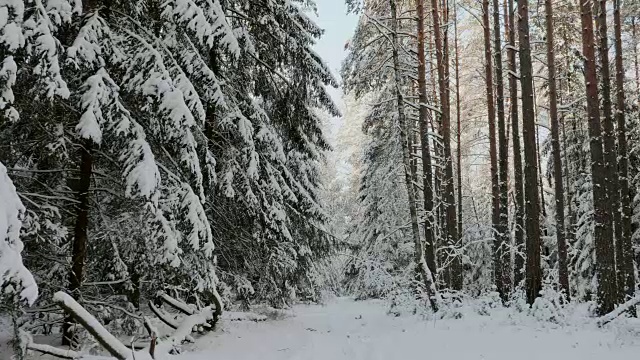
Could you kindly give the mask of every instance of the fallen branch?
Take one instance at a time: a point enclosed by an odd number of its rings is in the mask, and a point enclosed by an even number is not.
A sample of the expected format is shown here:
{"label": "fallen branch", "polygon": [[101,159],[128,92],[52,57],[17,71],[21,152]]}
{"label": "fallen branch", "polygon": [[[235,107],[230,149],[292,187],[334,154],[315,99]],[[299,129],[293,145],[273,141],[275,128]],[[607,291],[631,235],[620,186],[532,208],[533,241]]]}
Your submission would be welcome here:
{"label": "fallen branch", "polygon": [[174,320],[170,318],[170,316],[154,305],[153,301],[149,301],[149,306],[152,312],[164,323],[173,329],[177,329],[179,325]]}
{"label": "fallen branch", "polygon": [[54,302],[62,308],[68,313],[94,337],[112,356],[119,360],[126,360],[129,356],[130,350],[115,337],[110,333],[87,311],[70,296],[63,292],[57,292],[53,298]]}
{"label": "fallen branch", "polygon": [[40,352],[40,353],[64,359],[78,359],[81,357],[81,353],[71,350],[67,349],[63,349],[57,348],[49,345],[41,344],[37,344],[30,341],[27,345],[27,349],[30,350]]}
{"label": "fallen branch", "polygon": [[599,327],[603,326],[614,320],[616,318],[633,307],[640,303],[640,293],[633,298],[621,305],[611,312],[600,317],[597,322]]}
{"label": "fallen branch", "polygon": [[192,307],[187,304],[172,297],[163,292],[159,292],[158,296],[161,300],[175,309],[181,312],[186,315],[192,315],[196,312]]}
{"label": "fallen branch", "polygon": [[182,343],[184,340],[192,341],[191,335],[193,329],[203,325],[213,318],[214,312],[210,307],[206,307],[196,314],[186,317],[172,335],[168,339],[161,342],[157,345],[157,349],[163,352],[169,352],[171,348]]}

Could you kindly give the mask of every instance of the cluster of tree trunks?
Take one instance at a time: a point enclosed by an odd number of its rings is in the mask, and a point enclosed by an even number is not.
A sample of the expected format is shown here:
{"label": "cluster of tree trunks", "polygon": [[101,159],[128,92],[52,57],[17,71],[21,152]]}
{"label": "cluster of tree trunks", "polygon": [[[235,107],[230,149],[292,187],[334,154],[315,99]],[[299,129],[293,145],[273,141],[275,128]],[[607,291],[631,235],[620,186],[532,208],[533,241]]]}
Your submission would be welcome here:
{"label": "cluster of tree trunks", "polygon": [[[486,94],[491,176],[494,282],[503,300],[507,300],[513,287],[524,286],[528,302],[532,305],[542,288],[541,251],[542,243],[541,214],[545,215],[536,113],[528,1],[504,1],[504,32],[507,48],[509,119],[506,112],[503,72],[501,17],[499,0],[482,0]],[[423,279],[432,292],[438,269],[435,244],[440,242],[452,250],[462,243],[462,174],[460,85],[457,20],[457,6],[454,6],[455,100],[456,115],[457,171],[455,180],[451,136],[451,92],[448,34],[448,1],[430,0],[432,38],[425,28],[425,0],[416,0],[417,44],[417,84],[419,140],[409,134],[398,59],[397,26],[391,32],[396,47],[393,54],[396,73],[397,102],[414,239],[416,246],[415,262]],[[634,294],[635,289],[631,240],[631,201],[629,195],[627,130],[625,120],[624,72],[622,58],[620,0],[614,0],[615,94],[615,117],[613,110],[609,69],[606,0],[588,0],[580,2],[586,92],[595,224],[596,269],[600,313],[605,314]],[[554,5],[552,0],[545,0],[547,80],[551,152],[555,206],[555,235],[557,242],[558,286],[569,300],[570,294],[567,244],[573,233],[565,224],[567,214],[571,215],[571,193],[566,193],[563,172],[568,176],[569,166],[563,156],[564,124],[558,110],[559,103],[554,34]],[[413,142],[419,142],[422,164],[422,189],[424,217],[424,241],[420,239],[418,195],[413,185],[418,165],[411,163]],[[454,249],[445,269],[445,283],[450,289],[461,290],[463,281],[462,265]],[[438,107],[428,106],[426,40],[431,38],[437,76],[437,93],[434,78],[433,98]],[[513,241],[509,225],[509,136],[513,150]],[[429,128],[430,114],[434,114],[441,138],[433,142],[433,149],[442,163],[432,168]],[[594,8],[597,12],[597,34],[594,28]],[[389,0],[394,15],[396,0]],[[602,99],[602,118],[598,105]],[[424,261],[429,272],[422,270]],[[632,32],[636,28],[632,18]]]}

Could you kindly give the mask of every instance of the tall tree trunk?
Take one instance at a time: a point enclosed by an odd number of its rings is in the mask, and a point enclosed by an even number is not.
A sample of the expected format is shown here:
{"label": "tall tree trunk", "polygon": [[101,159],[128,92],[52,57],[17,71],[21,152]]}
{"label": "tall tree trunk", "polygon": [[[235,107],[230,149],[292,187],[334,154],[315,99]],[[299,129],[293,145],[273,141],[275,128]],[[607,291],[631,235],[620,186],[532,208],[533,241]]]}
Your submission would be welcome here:
{"label": "tall tree trunk", "polygon": [[515,236],[514,240],[517,251],[514,260],[514,282],[515,286],[520,285],[524,278],[524,257],[517,253],[524,252],[524,208],[523,179],[520,136],[518,105],[518,85],[515,42],[516,34],[514,23],[515,13],[514,4],[514,0],[508,0],[509,13],[508,20],[509,53],[508,51],[510,73],[509,80],[511,111],[513,154],[515,204],[514,208],[515,228]]}
{"label": "tall tree trunk", "polygon": [[[72,263],[71,270],[69,274],[69,285],[68,292],[76,299],[80,299],[80,291],[84,277],[88,243],[89,210],[90,206],[89,188],[91,183],[93,158],[92,154],[93,140],[85,140],[80,147],[80,177],[76,185],[77,187],[75,190],[78,203],[76,211],[76,218],[74,227],[71,259]],[[72,345],[74,336],[73,325],[76,321],[67,313],[63,327],[63,334],[62,345]]]}
{"label": "tall tree trunk", "polygon": [[536,129],[535,119],[531,52],[529,30],[528,0],[518,0],[518,8],[520,72],[522,95],[523,135],[525,170],[524,168],[524,180],[526,211],[527,218],[525,222],[526,226],[526,285],[527,303],[532,304],[539,295],[542,287],[540,223],[539,219],[540,207],[538,196],[538,174],[536,154]]}
{"label": "tall tree trunk", "polygon": [[508,147],[506,137],[505,115],[502,58],[502,50],[500,24],[499,4],[499,0],[493,0],[494,43],[494,48],[496,79],[496,103],[497,109],[498,131],[499,185],[499,197],[500,217],[496,235],[497,239],[497,255],[500,259],[501,270],[496,274],[499,292],[504,302],[508,300],[510,282],[510,253],[508,245],[509,236],[508,229],[508,223],[509,219],[508,210]]}
{"label": "tall tree trunk", "polygon": [[499,242],[500,236],[498,235],[500,227],[500,203],[499,178],[496,149],[495,109],[494,105],[492,57],[491,48],[491,40],[489,16],[489,0],[483,0],[482,4],[483,14],[484,39],[485,57],[485,77],[488,114],[490,149],[490,166],[492,190],[492,236],[494,237],[493,248],[493,254],[494,282],[502,297],[504,292],[501,285],[502,271],[501,257],[499,253]]}
{"label": "tall tree trunk", "polygon": [[[604,167],[605,173],[605,186],[608,197],[606,206],[609,214],[613,214],[613,221],[604,225],[613,228],[614,237],[608,239],[615,244],[615,257],[622,260],[622,248],[618,240],[622,235],[621,221],[619,209],[620,207],[620,202],[618,178],[616,174],[617,166],[615,136],[613,120],[611,96],[611,85],[610,64],[608,54],[609,50],[608,41],[608,33],[606,17],[606,0],[599,0],[599,9],[597,20],[599,39],[599,55],[601,63],[600,69],[601,73],[601,87],[603,118],[602,126],[603,132]],[[615,268],[615,258],[614,260],[614,270]],[[622,297],[622,293],[618,294]]]}
{"label": "tall tree trunk", "polygon": [[[455,65],[456,97],[457,144],[457,181],[458,187],[457,191],[458,205],[458,223],[457,227],[458,235],[458,245],[462,245],[463,230],[462,229],[463,224],[462,211],[463,208],[462,203],[462,166],[461,133],[462,129],[461,124],[460,88],[459,62],[460,64],[458,41],[457,14],[457,3],[454,6],[454,38],[455,56],[456,60]],[[459,274],[454,275],[460,278],[460,287],[462,287],[463,274],[462,273],[462,261],[459,256],[454,261],[454,270],[459,272]]]}
{"label": "tall tree trunk", "polygon": [[629,186],[627,136],[625,115],[624,72],[622,53],[621,22],[620,7],[620,0],[613,0],[614,6],[614,21],[615,45],[616,55],[615,59],[616,77],[616,113],[618,148],[618,173],[620,196],[620,236],[616,238],[620,248],[619,257],[617,260],[619,279],[619,286],[627,298],[633,296],[635,289],[635,281],[633,261],[632,234],[631,218],[632,214]]}
{"label": "tall tree trunk", "polygon": [[[87,256],[90,200],[90,187],[92,175],[93,157],[92,153],[94,145],[93,140],[87,139],[82,141],[79,151],[80,159],[80,176],[76,184],[75,192],[78,203],[76,209],[76,217],[74,227],[71,258],[71,267],[69,275],[69,286],[68,291],[75,299],[79,299],[81,295],[80,293],[85,274],[85,264]],[[67,312],[62,328],[63,337],[62,344],[68,346],[74,344],[74,325],[75,321],[71,315]],[[99,0],[82,0],[84,14],[88,14],[94,11],[99,4]]]}
{"label": "tall tree trunk", "polygon": [[546,22],[547,56],[549,96],[549,112],[551,129],[554,175],[555,194],[556,226],[556,234],[558,250],[558,262],[560,287],[569,299],[570,293],[568,276],[567,251],[564,222],[565,218],[564,209],[564,193],[562,173],[562,165],[559,130],[557,104],[556,75],[554,52],[553,21],[553,8],[551,0],[545,0]]}
{"label": "tall tree trunk", "polygon": [[636,91],[637,95],[640,96],[640,67],[639,63],[638,44],[637,28],[636,21],[636,17],[632,16],[631,22],[632,38],[633,43],[634,65],[635,69]]}
{"label": "tall tree trunk", "polygon": [[426,262],[424,255],[423,244],[420,238],[419,224],[417,216],[416,199],[415,189],[413,184],[410,167],[410,150],[408,146],[409,141],[407,131],[406,115],[404,109],[404,100],[401,87],[402,83],[399,56],[399,51],[400,43],[398,37],[396,0],[389,1],[391,11],[392,21],[391,35],[393,43],[392,55],[395,79],[395,87],[399,127],[400,129],[400,140],[402,148],[406,187],[407,189],[414,244],[414,259],[417,272],[421,274],[431,306],[435,313],[438,309],[438,294],[436,289],[433,275]]}
{"label": "tall tree trunk", "polygon": [[597,284],[598,310],[599,314],[603,315],[611,311],[615,308],[617,293],[614,259],[614,247],[611,241],[613,237],[613,231],[609,225],[611,221],[608,205],[606,186],[606,173],[602,142],[602,132],[600,120],[597,71],[596,67],[593,23],[592,0],[580,1],[583,48],[583,55],[585,59],[585,82],[587,97],[587,109],[589,130],[593,196],[595,231],[594,235],[596,258],[596,273],[598,280]]}
{"label": "tall tree trunk", "polygon": [[[445,169],[443,180],[444,189],[443,199],[446,219],[445,224],[446,228],[444,232],[446,236],[446,245],[453,246],[457,241],[456,213],[455,202],[455,193],[453,175],[453,167],[451,154],[450,133],[450,103],[448,87],[448,49],[441,36],[440,21],[438,7],[438,0],[432,0],[432,14],[435,42],[440,104],[440,118],[442,126],[442,133],[444,164]],[[455,290],[460,290],[462,286],[462,281],[461,277],[452,280],[451,285]],[[461,272],[453,271],[457,275],[461,275]],[[445,7],[443,14],[448,13]]]}
{"label": "tall tree trunk", "polygon": [[424,226],[425,240],[425,255],[428,266],[435,279],[437,272],[435,256],[435,239],[433,226],[435,225],[434,211],[433,176],[431,161],[431,154],[429,142],[428,125],[428,114],[429,110],[426,105],[428,101],[427,97],[426,76],[425,41],[424,18],[424,0],[416,0],[417,22],[418,60],[418,79],[419,105],[419,122],[421,142],[421,149],[423,176],[423,196],[425,216]]}

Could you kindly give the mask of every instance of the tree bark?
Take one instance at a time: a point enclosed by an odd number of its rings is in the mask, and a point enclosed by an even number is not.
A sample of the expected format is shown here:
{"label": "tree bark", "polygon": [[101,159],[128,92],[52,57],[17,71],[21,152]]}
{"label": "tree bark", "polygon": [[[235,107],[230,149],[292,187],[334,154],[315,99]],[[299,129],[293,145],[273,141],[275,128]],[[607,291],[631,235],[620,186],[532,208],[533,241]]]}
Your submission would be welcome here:
{"label": "tree bark", "polygon": [[639,62],[638,45],[638,41],[636,25],[636,17],[632,15],[631,24],[632,36],[633,42],[634,64],[635,70],[636,90],[637,96],[640,96],[640,67]]}
{"label": "tree bark", "polygon": [[425,255],[427,264],[434,278],[437,276],[437,270],[435,256],[435,239],[433,227],[435,223],[434,213],[433,172],[431,162],[431,154],[429,142],[428,125],[428,114],[429,110],[426,106],[427,102],[426,71],[425,44],[424,15],[424,0],[416,0],[417,22],[418,62],[418,77],[419,107],[419,125],[420,135],[423,178],[423,197],[425,216],[424,228],[425,238]]}
{"label": "tree bark", "polygon": [[528,0],[518,0],[518,8],[520,72],[522,94],[523,138],[525,167],[524,172],[524,191],[526,207],[526,273],[526,286],[527,302],[532,305],[542,289],[541,254],[541,243],[539,218],[540,208],[538,190],[538,170],[536,154],[536,129],[534,107],[531,50],[529,32],[529,21]]}
{"label": "tree bark", "polygon": [[567,254],[567,250],[564,221],[565,217],[564,210],[564,193],[562,173],[562,165],[557,104],[556,75],[554,52],[553,21],[553,6],[550,0],[545,0],[546,24],[547,56],[549,96],[549,111],[551,130],[551,138],[553,158],[556,220],[556,234],[558,250],[558,262],[560,289],[564,291],[566,297],[570,298],[570,293],[568,275]]}
{"label": "tree bark", "polygon": [[493,0],[494,44],[495,68],[496,76],[495,80],[496,84],[496,100],[498,127],[499,188],[499,208],[500,214],[499,225],[497,229],[497,254],[500,258],[501,269],[496,276],[498,290],[504,302],[508,300],[510,289],[510,251],[508,245],[509,236],[508,229],[508,223],[509,219],[508,210],[508,147],[506,137],[504,95],[502,59],[502,49],[500,25],[499,0]]}
{"label": "tree bark", "polygon": [[433,274],[426,263],[422,242],[420,238],[418,218],[417,219],[416,196],[412,180],[410,166],[410,150],[408,147],[408,139],[406,119],[404,108],[404,98],[402,94],[399,55],[399,51],[400,43],[398,37],[396,0],[389,0],[390,7],[391,11],[392,23],[391,35],[393,43],[392,53],[395,81],[396,102],[398,115],[398,120],[400,131],[400,140],[402,148],[406,187],[407,189],[414,244],[414,259],[417,272],[421,274],[431,306],[435,313],[438,309],[438,294],[436,290]]}
{"label": "tree bark", "polygon": [[620,0],[613,0],[614,6],[614,34],[616,55],[615,57],[616,79],[616,114],[618,149],[618,173],[620,196],[620,236],[616,239],[620,246],[619,257],[617,261],[619,277],[619,286],[626,297],[633,296],[635,288],[635,281],[633,259],[634,255],[632,245],[632,229],[631,220],[632,214],[629,184],[627,134],[625,112],[626,112],[624,86],[624,69],[622,55],[621,21],[620,8]]}
{"label": "tree bark", "polygon": [[[602,107],[603,119],[602,123],[603,133],[603,140],[605,180],[605,186],[608,196],[606,205],[609,214],[613,214],[613,221],[603,225],[612,228],[614,236],[608,240],[615,244],[615,254],[612,265],[615,269],[615,259],[622,259],[622,248],[618,240],[622,235],[621,231],[620,202],[618,178],[616,174],[617,166],[615,136],[613,120],[611,96],[611,81],[609,55],[608,34],[608,30],[606,18],[606,6],[607,0],[599,0],[599,10],[597,18],[599,41],[599,45],[598,50],[600,59]],[[618,294],[622,297],[622,293]]]}
{"label": "tree bark", "polygon": [[610,224],[611,220],[608,205],[606,186],[606,168],[605,170],[599,107],[598,82],[595,55],[595,44],[593,23],[592,0],[580,1],[583,53],[585,60],[585,82],[587,98],[587,108],[590,146],[592,181],[594,208],[594,234],[596,262],[598,312],[601,316],[612,311],[615,307],[617,295],[616,279],[614,261],[614,247],[611,241],[613,234]]}
{"label": "tree bark", "polygon": [[[89,191],[92,174],[92,168],[93,158],[92,156],[93,140],[85,140],[80,148],[80,177],[77,184],[76,193],[76,197],[78,201],[76,212],[76,218],[74,228],[71,259],[72,263],[71,270],[69,276],[69,293],[76,299],[80,298],[80,290],[84,279],[86,256],[87,258],[89,215],[90,202]],[[62,329],[63,333],[62,345],[72,345],[74,335],[73,328],[74,319],[71,314],[67,313],[65,319]]]}
{"label": "tree bark", "polygon": [[[446,244],[453,247],[457,241],[456,213],[455,202],[455,193],[453,175],[453,167],[451,154],[450,133],[450,101],[448,87],[448,50],[446,45],[443,41],[440,28],[440,21],[438,7],[438,0],[432,0],[432,14],[434,33],[434,37],[436,52],[436,61],[438,77],[438,83],[440,102],[440,112],[439,116],[442,124],[442,133],[444,164],[445,169],[444,173],[443,182],[444,192],[443,196],[445,211],[445,226]],[[451,279],[451,285],[454,290],[461,290],[462,285],[461,272],[453,270],[452,274],[461,275]],[[448,13],[445,7],[443,14]]]}
{"label": "tree bark", "polygon": [[[460,88],[459,62],[460,64],[458,41],[457,16],[457,3],[454,8],[454,42],[456,62],[455,64],[456,98],[457,145],[457,181],[458,187],[457,192],[458,210],[457,214],[458,218],[457,232],[458,230],[458,245],[462,244],[463,231],[462,227],[463,223],[462,213],[463,209],[462,202],[462,170],[461,133],[462,129],[461,124]],[[462,262],[460,258],[456,257],[454,266],[454,270],[459,272],[459,279],[461,282],[459,287],[462,287],[463,274],[462,273]]]}
{"label": "tree bark", "polygon": [[492,190],[492,222],[493,252],[494,281],[502,298],[503,290],[501,285],[502,271],[501,257],[499,253],[499,247],[500,211],[499,175],[497,162],[495,118],[494,93],[491,41],[489,14],[489,0],[483,0],[482,4],[483,14],[484,39],[485,57],[485,79],[488,113],[488,117],[490,148],[490,166]]}
{"label": "tree bark", "polygon": [[514,188],[515,198],[514,214],[515,222],[515,236],[514,240],[517,251],[514,260],[514,286],[520,285],[524,278],[524,256],[520,256],[518,252],[524,252],[524,211],[525,207],[524,203],[522,161],[520,137],[518,105],[518,85],[515,42],[516,32],[514,22],[515,15],[514,0],[508,0],[509,13],[508,22],[509,53],[508,51],[510,73],[509,82],[511,110],[512,141],[513,145]]}

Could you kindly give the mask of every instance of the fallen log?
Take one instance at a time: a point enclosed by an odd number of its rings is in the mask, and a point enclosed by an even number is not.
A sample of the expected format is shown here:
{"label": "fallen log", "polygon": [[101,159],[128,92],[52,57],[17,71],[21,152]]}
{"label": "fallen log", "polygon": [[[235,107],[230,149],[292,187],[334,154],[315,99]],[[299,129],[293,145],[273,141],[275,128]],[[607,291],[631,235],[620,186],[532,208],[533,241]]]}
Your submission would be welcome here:
{"label": "fallen log", "polygon": [[628,311],[633,307],[640,304],[640,294],[637,295],[615,309],[611,312],[602,316],[598,319],[597,323],[599,327],[603,326],[609,323],[622,314]]}
{"label": "fallen log", "polygon": [[119,360],[126,360],[129,356],[131,352],[126,346],[110,333],[86,310],[69,295],[63,292],[57,292],[53,298],[54,302],[62,308],[68,313],[94,337],[105,349],[112,356]]}
{"label": "fallen log", "polygon": [[81,353],[72,350],[66,349],[61,349],[50,345],[40,344],[34,343],[30,341],[27,345],[28,350],[36,351],[46,355],[50,355],[59,358],[72,360],[81,358]]}

